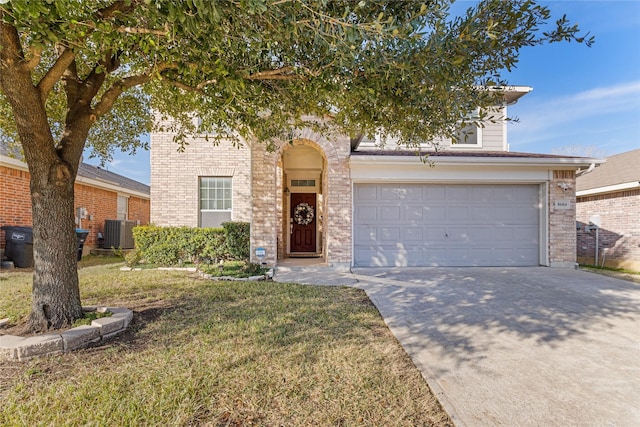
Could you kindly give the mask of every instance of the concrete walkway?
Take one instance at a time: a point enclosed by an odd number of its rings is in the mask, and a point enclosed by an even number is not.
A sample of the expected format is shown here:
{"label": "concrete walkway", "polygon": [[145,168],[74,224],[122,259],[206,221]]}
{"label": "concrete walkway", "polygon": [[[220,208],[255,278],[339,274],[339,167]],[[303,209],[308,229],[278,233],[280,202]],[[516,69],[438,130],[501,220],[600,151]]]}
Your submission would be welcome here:
{"label": "concrete walkway", "polygon": [[381,313],[386,323],[410,356],[457,426],[640,426],[640,285],[581,271],[544,268],[443,268],[355,269],[351,272],[336,272],[320,267],[305,269],[287,268],[276,271],[275,280],[314,284],[355,286],[364,289]]}

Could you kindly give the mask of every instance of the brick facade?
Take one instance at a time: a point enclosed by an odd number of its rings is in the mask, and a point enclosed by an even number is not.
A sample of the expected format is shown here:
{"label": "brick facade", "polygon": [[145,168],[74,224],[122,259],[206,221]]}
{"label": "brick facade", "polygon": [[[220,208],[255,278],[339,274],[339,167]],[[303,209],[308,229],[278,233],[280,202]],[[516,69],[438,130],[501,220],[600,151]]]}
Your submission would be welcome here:
{"label": "brick facade", "polygon": [[203,138],[189,141],[189,146],[182,152],[177,151],[178,145],[173,142],[173,133],[152,133],[151,138],[151,222],[163,226],[199,226],[199,177],[212,176],[232,177],[233,198],[231,220],[251,222],[251,166],[250,149],[246,146],[238,148],[227,142],[222,142],[217,146]]}
{"label": "brick facade", "polygon": [[[305,145],[312,146],[321,153],[325,161],[322,173],[322,204],[321,209],[323,217],[322,226],[322,251],[328,265],[338,268],[349,268],[351,263],[352,238],[351,233],[352,199],[351,181],[349,171],[350,138],[342,136],[326,136],[316,133],[308,128],[301,131],[293,145]],[[261,247],[266,249],[267,255],[262,261],[274,266],[277,259],[284,257],[285,240],[288,234],[284,221],[286,215],[283,211],[284,200],[283,173],[279,165],[282,153],[292,146],[284,142],[276,153],[266,153],[263,144],[255,143],[252,147],[253,204],[252,209],[252,257],[254,248]]]}
{"label": "brick facade", "polygon": [[[0,169],[0,225],[23,226],[32,226],[31,202],[29,186],[30,175],[28,171],[21,168],[2,165]],[[117,218],[117,204],[118,192],[113,190],[76,182],[74,189],[75,193],[74,209],[81,207],[86,208],[89,215],[86,219],[81,219],[80,227],[90,231],[84,244],[87,250],[98,245],[98,233],[104,234],[104,220]],[[128,204],[128,220],[138,221],[142,224],[148,224],[150,216],[149,207],[149,200],[138,196],[129,195]],[[0,246],[4,247],[5,243],[4,231],[0,231]]]}
{"label": "brick facade", "polygon": [[595,252],[596,234],[595,230],[588,227],[591,218],[595,215],[600,215],[601,225],[598,231],[598,264],[616,268],[624,268],[640,272],[640,189],[635,190],[622,191],[578,197],[576,218],[578,222],[577,241],[577,251],[578,263],[589,265],[595,265]]}
{"label": "brick facade", "polygon": [[[550,266],[565,267],[571,267],[575,265],[576,261],[576,237],[575,216],[576,212],[575,197],[575,171],[571,170],[554,170],[553,177],[549,185],[549,220],[548,224],[549,228],[549,262]],[[566,185],[566,190],[559,185],[562,183]]]}
{"label": "brick facade", "polygon": [[[233,176],[233,201],[232,220],[251,222],[251,255],[254,262],[261,261],[273,266],[286,255],[289,227],[286,210],[288,195],[285,191],[287,180],[283,157],[287,151],[299,145],[311,146],[321,154],[322,160],[321,186],[318,199],[318,214],[322,216],[322,221],[318,223],[321,251],[328,265],[338,268],[350,268],[352,261],[352,218],[353,212],[350,139],[342,135],[318,134],[309,129],[299,130],[295,140],[282,142],[276,152],[267,152],[265,145],[259,142],[252,142],[239,149],[223,143],[216,147],[201,139],[189,141],[189,145],[184,152],[178,152],[170,134],[152,134],[152,194],[151,221],[159,225],[177,225],[198,226],[198,176]],[[541,200],[547,200],[547,218],[541,225],[542,241],[548,245],[540,262],[555,267],[574,267],[576,262],[575,191],[576,181],[575,170],[556,170],[533,167],[522,175],[535,180],[548,192]],[[255,250],[258,246],[267,250],[264,259],[255,258]],[[501,180],[510,178],[496,171]]]}

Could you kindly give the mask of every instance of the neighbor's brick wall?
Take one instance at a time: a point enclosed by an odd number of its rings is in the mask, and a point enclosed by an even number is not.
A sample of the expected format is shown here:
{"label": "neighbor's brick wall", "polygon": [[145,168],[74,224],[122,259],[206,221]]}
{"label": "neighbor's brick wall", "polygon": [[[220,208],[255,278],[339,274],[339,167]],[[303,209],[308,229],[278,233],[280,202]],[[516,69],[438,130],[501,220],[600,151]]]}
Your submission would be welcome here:
{"label": "neighbor's brick wall", "polygon": [[128,219],[130,220],[139,221],[140,225],[148,225],[150,222],[150,200],[141,198],[140,197],[130,196],[128,202]]}
{"label": "neighbor's brick wall", "polygon": [[[112,220],[117,219],[117,203],[118,193],[116,192],[81,184],[75,184],[75,196],[74,209],[81,207],[87,208],[89,216],[85,219],[81,219],[80,228],[90,231],[84,246],[93,247],[98,247],[98,232],[104,236],[104,230],[105,220]],[[134,196],[128,196],[128,221],[137,221],[141,225],[147,225],[149,222],[150,211],[149,200]]]}
{"label": "neighbor's brick wall", "polygon": [[173,140],[173,133],[151,133],[151,222],[160,226],[186,226],[197,227],[199,223],[199,176],[231,176],[233,193],[232,208],[232,221],[251,221],[250,205],[251,185],[250,177],[251,169],[250,151],[248,147],[236,148],[229,142],[221,142],[218,147],[203,138],[188,140],[189,144],[183,152],[177,152],[178,146]]}
{"label": "neighbor's brick wall", "polygon": [[[576,261],[576,235],[575,216],[576,212],[575,199],[575,171],[559,170],[553,171],[553,178],[549,186],[549,261],[551,266],[572,266]],[[570,205],[569,209],[558,209],[554,207],[555,201],[568,201]],[[567,191],[562,190],[558,185],[559,182],[566,182],[570,187]]]}
{"label": "neighbor's brick wall", "polygon": [[[0,165],[0,225],[30,226],[32,222],[32,217],[30,195],[29,182],[30,176],[28,171],[8,167]],[[2,236],[2,243],[4,246],[4,233]]]}
{"label": "neighbor's brick wall", "polygon": [[585,227],[589,224],[590,218],[595,215],[600,215],[601,221],[601,227],[598,233],[599,248],[598,265],[602,264],[604,258],[606,267],[623,268],[640,271],[640,190],[630,190],[604,194],[578,197],[576,218],[581,228],[577,232],[577,251],[578,261],[582,264],[595,265],[595,231],[585,231]]}
{"label": "neighbor's brick wall", "polygon": [[[28,171],[4,166],[0,166],[0,225],[27,226],[32,226],[32,217],[29,184],[30,175]],[[92,218],[81,219],[81,228],[89,230],[89,234],[85,243],[85,248],[96,247],[98,233],[104,233],[104,219],[117,219],[117,192],[77,183],[74,188],[75,195],[74,208],[85,207]],[[149,201],[132,195],[129,199],[129,220],[139,220],[141,224],[149,224]],[[4,232],[0,232],[0,246],[4,248],[5,242]]]}

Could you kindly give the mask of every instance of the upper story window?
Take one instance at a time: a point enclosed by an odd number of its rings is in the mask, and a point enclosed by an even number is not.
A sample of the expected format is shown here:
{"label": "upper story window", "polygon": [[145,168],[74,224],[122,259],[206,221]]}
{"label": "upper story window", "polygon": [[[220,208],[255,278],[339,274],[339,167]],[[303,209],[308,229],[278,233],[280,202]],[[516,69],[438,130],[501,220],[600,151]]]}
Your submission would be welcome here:
{"label": "upper story window", "polygon": [[200,227],[220,227],[222,223],[231,220],[232,204],[232,177],[200,177],[199,182],[199,203],[200,217],[199,219]]}
{"label": "upper story window", "polygon": [[[455,135],[455,139],[452,140],[452,147],[462,147],[466,148],[473,147],[482,147],[482,127],[478,126],[474,123],[470,123],[457,131]],[[480,112],[478,108],[469,114],[468,118],[472,120],[478,120],[480,117]]]}
{"label": "upper story window", "polygon": [[482,128],[478,126],[471,124],[459,130],[456,134],[456,138],[452,142],[452,147],[458,147],[462,146],[467,147],[482,147]]}

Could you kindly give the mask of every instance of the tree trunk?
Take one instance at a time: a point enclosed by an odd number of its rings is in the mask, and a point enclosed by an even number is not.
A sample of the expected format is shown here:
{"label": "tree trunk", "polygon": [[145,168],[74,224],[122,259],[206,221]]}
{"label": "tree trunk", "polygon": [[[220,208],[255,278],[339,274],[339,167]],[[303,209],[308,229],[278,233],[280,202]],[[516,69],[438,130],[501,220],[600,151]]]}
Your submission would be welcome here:
{"label": "tree trunk", "polygon": [[33,331],[40,331],[67,326],[83,315],[80,299],[77,269],[77,242],[74,229],[74,184],[79,161],[90,126],[90,102],[77,103],[76,111],[68,112],[65,131],[60,142],[55,144],[48,121],[43,95],[33,83],[31,69],[25,61],[17,29],[0,21],[0,87],[11,105],[17,129],[31,177],[30,185],[32,205],[34,248],[34,267],[32,305],[30,324]]}
{"label": "tree trunk", "polygon": [[31,167],[31,184],[34,248],[34,269],[30,323],[31,327],[34,331],[42,331],[52,328],[57,329],[71,324],[74,320],[83,316],[80,298],[77,270],[77,240],[75,232],[74,211],[74,175],[69,177],[65,172],[69,169],[65,165],[56,162],[42,167]]}

